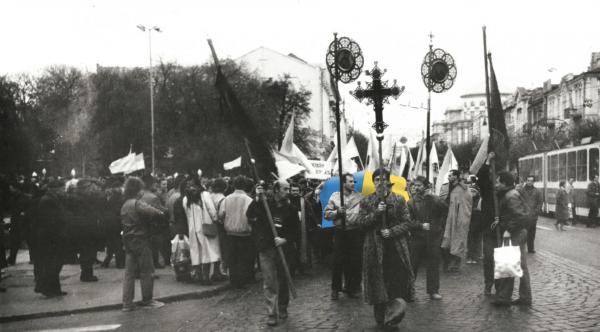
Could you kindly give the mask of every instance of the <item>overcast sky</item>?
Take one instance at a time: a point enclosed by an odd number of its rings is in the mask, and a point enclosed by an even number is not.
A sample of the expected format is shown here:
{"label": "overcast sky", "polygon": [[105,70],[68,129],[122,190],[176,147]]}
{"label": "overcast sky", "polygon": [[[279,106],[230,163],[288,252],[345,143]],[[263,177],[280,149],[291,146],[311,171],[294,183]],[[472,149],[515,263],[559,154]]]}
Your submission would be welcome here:
{"label": "overcast sky", "polygon": [[[164,31],[153,35],[152,53],[155,61],[174,61],[184,65],[199,64],[209,60],[210,52],[205,38],[212,38],[219,57],[238,57],[262,45],[285,54],[293,53],[309,62],[323,66],[326,51],[335,31],[358,42],[363,51],[366,69],[371,69],[374,60],[389,71],[383,78],[394,79],[406,87],[406,93],[386,107],[384,119],[391,124],[390,132],[415,137],[424,127],[426,112],[399,105],[426,106],[426,89],[421,81],[420,68],[424,56],[428,49],[430,30],[434,35],[433,46],[442,48],[454,56],[459,74],[454,86],[449,92],[432,96],[433,119],[441,119],[446,107],[460,104],[459,95],[484,91],[482,26],[487,25],[488,50],[492,52],[497,76],[502,92],[513,92],[518,85],[528,88],[541,86],[544,80],[552,77],[555,81],[567,73],[580,73],[588,68],[591,51],[600,51],[600,1],[447,1],[354,1],[294,0],[244,1],[227,0],[205,1],[128,1],[122,0],[22,1],[3,1],[0,5],[0,30],[2,34],[2,50],[0,54],[0,75],[27,72],[37,73],[45,67],[54,64],[66,64],[94,72],[96,66],[148,66],[148,37],[136,28],[137,24],[156,25]],[[349,120],[363,132],[374,118],[370,107],[361,105],[346,92],[357,87],[354,82],[341,87],[346,100]],[[363,75],[358,80],[369,79]]]}

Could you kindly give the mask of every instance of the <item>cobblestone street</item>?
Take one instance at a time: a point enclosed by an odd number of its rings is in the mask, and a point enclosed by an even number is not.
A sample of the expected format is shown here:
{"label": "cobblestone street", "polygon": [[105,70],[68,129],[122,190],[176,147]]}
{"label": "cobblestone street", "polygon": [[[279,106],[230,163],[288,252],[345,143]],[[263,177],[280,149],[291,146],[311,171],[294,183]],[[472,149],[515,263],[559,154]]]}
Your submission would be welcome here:
{"label": "cobblestone street", "polygon": [[[418,300],[409,305],[407,316],[399,326],[404,331],[600,331],[600,291],[597,271],[566,260],[543,250],[534,255],[529,255],[534,299],[534,304],[531,308],[514,306],[507,308],[496,308],[482,295],[483,285],[480,265],[467,266],[460,275],[444,275],[442,281],[443,301],[430,301],[424,290],[424,280],[420,278],[417,283]],[[286,323],[275,329],[281,331],[325,330],[348,331],[375,329],[371,308],[360,301],[343,297],[335,303],[329,299],[328,273],[321,273],[317,276],[298,280],[299,298],[290,305],[290,316]],[[190,321],[181,327],[184,331],[206,330],[238,331],[244,328],[259,330],[266,325],[259,288],[255,287],[246,293],[232,293],[222,299],[212,315]]]}
{"label": "cobblestone street", "polygon": [[[430,301],[424,290],[424,275],[420,274],[417,283],[417,301],[409,305],[406,317],[398,327],[403,331],[600,331],[600,284],[598,270],[561,257],[546,250],[538,250],[537,254],[528,254],[528,261],[532,278],[533,304],[532,308],[515,306],[498,308],[489,303],[490,299],[482,296],[483,284],[480,265],[466,265],[460,274],[442,274],[442,301]],[[231,290],[211,298],[168,303],[166,307],[156,310],[141,310],[130,313],[111,311],[41,319],[3,324],[2,331],[37,330],[97,324],[120,324],[119,331],[252,331],[267,330],[261,285],[257,283],[245,290]],[[338,301],[330,301],[329,271],[321,265],[309,274],[295,279],[299,297],[290,304],[288,319],[272,330],[277,331],[376,331],[371,308],[359,299],[351,299],[342,295]]]}

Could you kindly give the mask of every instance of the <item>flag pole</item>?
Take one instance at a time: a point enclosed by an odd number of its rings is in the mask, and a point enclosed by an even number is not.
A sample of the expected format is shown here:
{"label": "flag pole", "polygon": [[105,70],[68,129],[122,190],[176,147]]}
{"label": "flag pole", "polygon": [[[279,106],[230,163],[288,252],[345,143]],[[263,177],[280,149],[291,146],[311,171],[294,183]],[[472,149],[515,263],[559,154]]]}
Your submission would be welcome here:
{"label": "flag pole", "polygon": [[[344,208],[344,185],[342,175],[343,175],[342,156],[341,136],[340,127],[341,118],[340,109],[340,97],[338,83],[339,72],[338,65],[338,50],[337,33],[334,33],[334,43],[335,47],[334,52],[335,55],[334,60],[335,75],[334,79],[335,109],[336,125],[337,133],[338,175],[340,180],[339,183],[340,183],[339,188],[340,206]],[[344,229],[345,228],[346,220],[344,215],[341,215],[341,228]],[[346,140],[346,136],[342,139]]]}
{"label": "flag pole", "polygon": [[[426,177],[429,182],[430,176],[430,160],[431,138],[430,132],[431,104],[431,93],[432,87],[430,84],[428,87],[428,102],[427,100],[428,106],[427,105],[426,135],[427,139],[426,144]],[[432,41],[433,35],[431,32],[429,36],[430,37],[429,52],[430,62],[433,55],[433,48]]]}
{"label": "flag pole", "polygon": [[[488,126],[490,141],[492,140],[492,133],[491,113],[490,106],[491,102],[489,82],[488,61],[486,27],[484,26],[482,27],[483,33],[484,56],[485,70],[486,96],[486,100],[488,120]],[[490,160],[490,181],[492,190],[492,194],[494,207],[494,223],[492,224],[496,231],[496,235],[497,245],[499,246],[501,242],[500,233],[499,229],[497,225],[499,221],[499,212],[498,199],[496,195],[496,190],[495,183],[496,177],[495,160]],[[488,143],[488,153],[493,151],[493,144]]]}
{"label": "flag pole", "polygon": [[[283,250],[281,246],[276,246],[279,255],[281,260],[285,275],[292,298],[296,299],[297,295],[296,290],[293,284],[290,272]],[[274,237],[278,237],[278,235],[273,219],[271,211],[264,193],[259,195],[259,199],[263,204],[267,217],[268,221]],[[249,157],[250,163],[252,167],[253,172],[256,183],[259,184],[261,181],[259,177],[254,158],[252,156],[248,141],[245,137],[244,139],[245,146]]]}

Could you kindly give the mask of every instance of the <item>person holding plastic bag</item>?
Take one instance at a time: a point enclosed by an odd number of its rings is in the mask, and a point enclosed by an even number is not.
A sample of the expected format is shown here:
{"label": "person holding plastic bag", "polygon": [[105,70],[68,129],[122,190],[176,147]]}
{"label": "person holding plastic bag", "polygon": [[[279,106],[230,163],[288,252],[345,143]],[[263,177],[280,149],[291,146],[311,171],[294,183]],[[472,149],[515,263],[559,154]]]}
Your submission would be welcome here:
{"label": "person holding plastic bag", "polygon": [[171,241],[171,248],[172,256],[171,262],[172,262],[177,281],[189,281],[191,276],[190,274],[191,270],[191,261],[189,243],[188,237],[182,234],[177,234]]}
{"label": "person holding plastic bag", "polygon": [[[513,301],[511,299],[514,286],[514,277],[501,278],[496,280],[496,297],[492,304],[503,306],[514,304],[531,306],[532,302],[532,298],[529,273],[526,261],[527,227],[528,224],[529,210],[520,194],[515,190],[514,179],[513,175],[507,171],[503,171],[498,174],[496,182],[496,189],[499,201],[499,210],[500,218],[499,223],[494,223],[491,227],[498,227],[503,237],[503,246],[511,245],[520,247],[520,265],[522,272],[519,282],[519,298]],[[497,249],[494,254],[496,259]],[[519,271],[515,271],[518,276]]]}

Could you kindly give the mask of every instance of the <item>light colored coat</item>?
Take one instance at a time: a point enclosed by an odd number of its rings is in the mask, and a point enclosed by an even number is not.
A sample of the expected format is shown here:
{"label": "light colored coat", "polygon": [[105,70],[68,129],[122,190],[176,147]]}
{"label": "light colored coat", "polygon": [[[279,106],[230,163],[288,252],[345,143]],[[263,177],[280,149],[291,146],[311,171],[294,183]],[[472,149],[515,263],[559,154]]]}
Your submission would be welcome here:
{"label": "light colored coat", "polygon": [[450,193],[449,207],[448,214],[446,221],[446,225],[442,242],[441,247],[449,250],[452,255],[464,258],[467,251],[467,238],[470,224],[472,209],[472,196],[470,190],[465,184],[460,183],[454,187]]}
{"label": "light colored coat", "polygon": [[202,231],[202,223],[211,224],[217,220],[217,213],[213,202],[208,192],[204,191],[201,196],[203,207],[193,202],[188,208],[187,201],[187,197],[183,198],[182,202],[188,222],[190,253],[192,265],[196,265],[210,263],[220,261],[221,255],[218,237],[210,238],[206,237]]}

